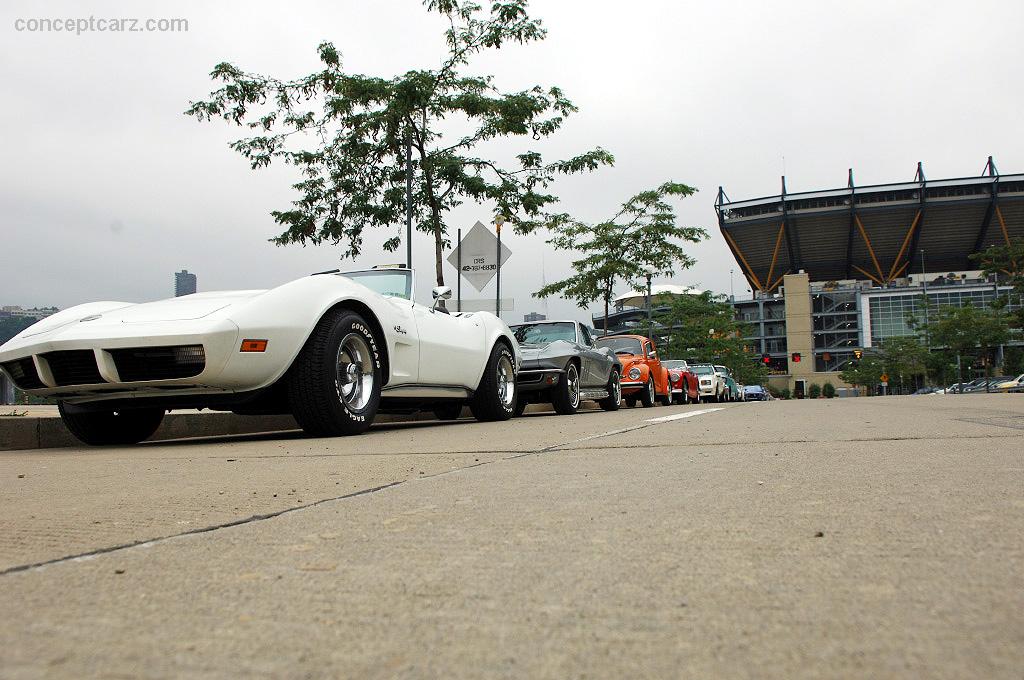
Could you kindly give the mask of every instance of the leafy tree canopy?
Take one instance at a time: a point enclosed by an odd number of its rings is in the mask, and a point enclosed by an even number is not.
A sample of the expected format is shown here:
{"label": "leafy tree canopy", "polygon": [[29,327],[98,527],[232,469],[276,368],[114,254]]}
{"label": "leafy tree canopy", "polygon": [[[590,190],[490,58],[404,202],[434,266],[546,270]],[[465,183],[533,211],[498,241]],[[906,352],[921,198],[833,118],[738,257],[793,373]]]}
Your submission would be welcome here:
{"label": "leafy tree canopy", "polygon": [[[471,58],[486,50],[541,40],[547,35],[540,21],[527,15],[527,0],[498,0],[486,11],[479,5],[465,0],[425,0],[426,8],[447,18],[447,56],[437,67],[384,77],[346,72],[337,48],[327,41],[318,47],[322,69],[290,81],[249,72],[227,62],[216,65],[210,76],[223,84],[205,100],[192,102],[185,113],[201,120],[220,118],[251,130],[252,135],[230,144],[256,169],[270,165],[275,159],[298,168],[303,179],[293,185],[298,195],[291,208],[271,212],[284,231],[272,240],[278,244],[344,244],[346,257],[360,254],[365,228],[400,224],[405,216],[406,144],[412,143],[414,184],[411,204],[416,228],[434,236],[437,283],[443,285],[442,252],[449,246],[447,212],[467,200],[492,204],[519,232],[529,232],[549,221],[548,209],[558,200],[548,189],[557,176],[590,171],[613,163],[613,156],[599,147],[564,160],[546,160],[537,150],[525,150],[508,166],[477,151],[481,143],[504,137],[527,137],[536,141],[554,134],[576,108],[558,87],[535,86],[518,92],[501,92],[491,76],[467,74]],[[387,240],[385,249],[398,249],[400,237]]]}
{"label": "leafy tree canopy", "polygon": [[695,243],[709,236],[704,228],[677,225],[675,207],[669,199],[682,199],[695,193],[696,189],[681,183],[667,182],[656,188],[642,192],[627,200],[616,214],[608,220],[597,224],[581,222],[563,214],[554,216],[550,225],[552,235],[548,242],[557,249],[577,251],[581,256],[573,262],[574,275],[546,286],[534,294],[542,298],[558,294],[584,307],[599,299],[604,302],[604,326],[606,330],[610,303],[616,283],[621,283],[637,289],[648,273],[653,276],[672,276],[677,270],[691,267],[695,262],[678,241]]}
{"label": "leafy tree canopy", "polygon": [[[1024,238],[1015,238],[1008,244],[1000,246],[993,246],[982,252],[971,256],[973,260],[981,266],[985,274],[997,276],[999,280],[1007,282],[1013,287],[1013,295],[1018,301],[1024,298]],[[1017,310],[1014,324],[1019,328],[1024,328],[1024,304]]]}
{"label": "leafy tree canopy", "polygon": [[706,363],[724,365],[729,368],[737,382],[744,384],[763,384],[767,377],[767,368],[761,363],[757,348],[744,338],[750,331],[749,326],[736,320],[734,310],[724,295],[717,295],[707,291],[699,294],[668,296],[659,297],[658,303],[668,302],[668,310],[656,318],[660,326],[659,333],[667,335],[668,341],[665,356],[683,359],[696,363]]}

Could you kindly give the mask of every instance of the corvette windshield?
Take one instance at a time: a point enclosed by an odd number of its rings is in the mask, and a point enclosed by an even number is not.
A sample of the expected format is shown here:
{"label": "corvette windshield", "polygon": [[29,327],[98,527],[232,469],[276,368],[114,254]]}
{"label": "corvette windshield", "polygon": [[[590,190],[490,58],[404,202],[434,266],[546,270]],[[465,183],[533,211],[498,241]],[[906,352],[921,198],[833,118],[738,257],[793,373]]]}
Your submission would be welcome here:
{"label": "corvette windshield", "polygon": [[412,276],[410,270],[368,270],[347,273],[343,275],[357,282],[384,296],[399,297],[404,299],[411,300],[412,284]]}
{"label": "corvette windshield", "polygon": [[639,356],[643,355],[642,345],[640,340],[633,338],[626,338],[611,338],[599,339],[597,343],[597,347],[605,347],[610,349],[617,354],[622,353],[626,353]]}
{"label": "corvette windshield", "polygon": [[560,340],[572,342],[576,340],[575,328],[573,323],[563,322],[555,322],[551,323],[543,323],[514,325],[510,327],[514,334],[517,342],[524,344],[548,344]]}

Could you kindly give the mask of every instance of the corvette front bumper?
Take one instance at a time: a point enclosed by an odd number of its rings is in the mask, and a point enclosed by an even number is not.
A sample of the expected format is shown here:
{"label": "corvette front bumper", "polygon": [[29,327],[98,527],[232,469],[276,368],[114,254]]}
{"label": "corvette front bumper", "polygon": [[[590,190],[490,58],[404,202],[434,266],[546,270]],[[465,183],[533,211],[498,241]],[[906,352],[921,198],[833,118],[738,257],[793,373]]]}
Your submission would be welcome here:
{"label": "corvette front bumper", "polygon": [[[128,323],[108,324],[79,323],[8,343],[0,356],[0,365],[7,365],[6,374],[17,364],[20,369],[13,382],[27,393],[42,397],[54,397],[70,403],[76,403],[112,399],[163,397],[178,395],[227,393],[257,388],[274,374],[261,354],[239,353],[239,328],[229,319],[135,324]],[[189,348],[202,347],[201,371],[196,374],[178,378],[145,380],[128,380],[120,374],[128,372],[126,365],[118,363],[121,350],[138,350],[142,355],[157,348]],[[158,332],[163,325],[167,332]]]}

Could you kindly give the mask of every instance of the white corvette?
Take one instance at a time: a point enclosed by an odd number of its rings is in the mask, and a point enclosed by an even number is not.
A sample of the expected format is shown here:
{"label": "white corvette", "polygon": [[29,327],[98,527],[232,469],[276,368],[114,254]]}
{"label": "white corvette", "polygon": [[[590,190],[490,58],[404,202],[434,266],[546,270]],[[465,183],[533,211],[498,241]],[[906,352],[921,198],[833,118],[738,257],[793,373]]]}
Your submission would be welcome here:
{"label": "white corvette", "polygon": [[435,288],[432,308],[412,302],[413,271],[401,268],[384,268],[348,273],[324,272],[266,290],[201,293],[149,303],[97,302],[66,309],[30,327],[0,347],[0,366],[25,393],[59,399],[61,417],[74,435],[87,444],[126,444],[144,440],[154,433],[168,409],[207,408],[246,414],[292,413],[305,432],[319,436],[357,434],[367,429],[378,412],[407,413],[430,409],[441,419],[454,419],[466,404],[479,420],[503,420],[512,417],[516,401],[515,384],[520,358],[518,345],[506,324],[489,312],[448,314],[442,303],[452,295],[448,287]]}

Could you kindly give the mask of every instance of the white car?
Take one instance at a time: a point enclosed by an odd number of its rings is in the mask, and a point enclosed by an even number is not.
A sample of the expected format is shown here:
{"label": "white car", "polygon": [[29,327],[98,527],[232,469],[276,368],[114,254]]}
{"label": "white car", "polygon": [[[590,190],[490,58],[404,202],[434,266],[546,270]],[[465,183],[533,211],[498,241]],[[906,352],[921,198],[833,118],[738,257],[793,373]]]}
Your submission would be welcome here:
{"label": "white car", "polygon": [[432,308],[412,302],[413,272],[404,268],[375,269],[348,273],[326,272],[299,279],[272,289],[202,293],[148,303],[98,302],[72,307],[40,321],[0,347],[0,367],[28,394],[59,399],[61,416],[72,434],[87,444],[127,444],[144,440],[155,432],[167,409],[208,408],[246,414],[292,413],[305,432],[322,437],[365,432],[378,412],[407,413],[430,409],[441,419],[455,419],[465,404],[479,420],[506,420],[514,414],[516,374],[521,360],[518,345],[506,324],[490,312],[448,314],[443,301],[452,295],[448,287],[435,288]]}
{"label": "white car", "polygon": [[716,372],[716,367],[709,365],[691,365],[690,369],[697,375],[699,383],[700,398],[704,401],[708,400],[718,402],[726,401],[729,393],[728,387],[725,380],[720,373]]}

